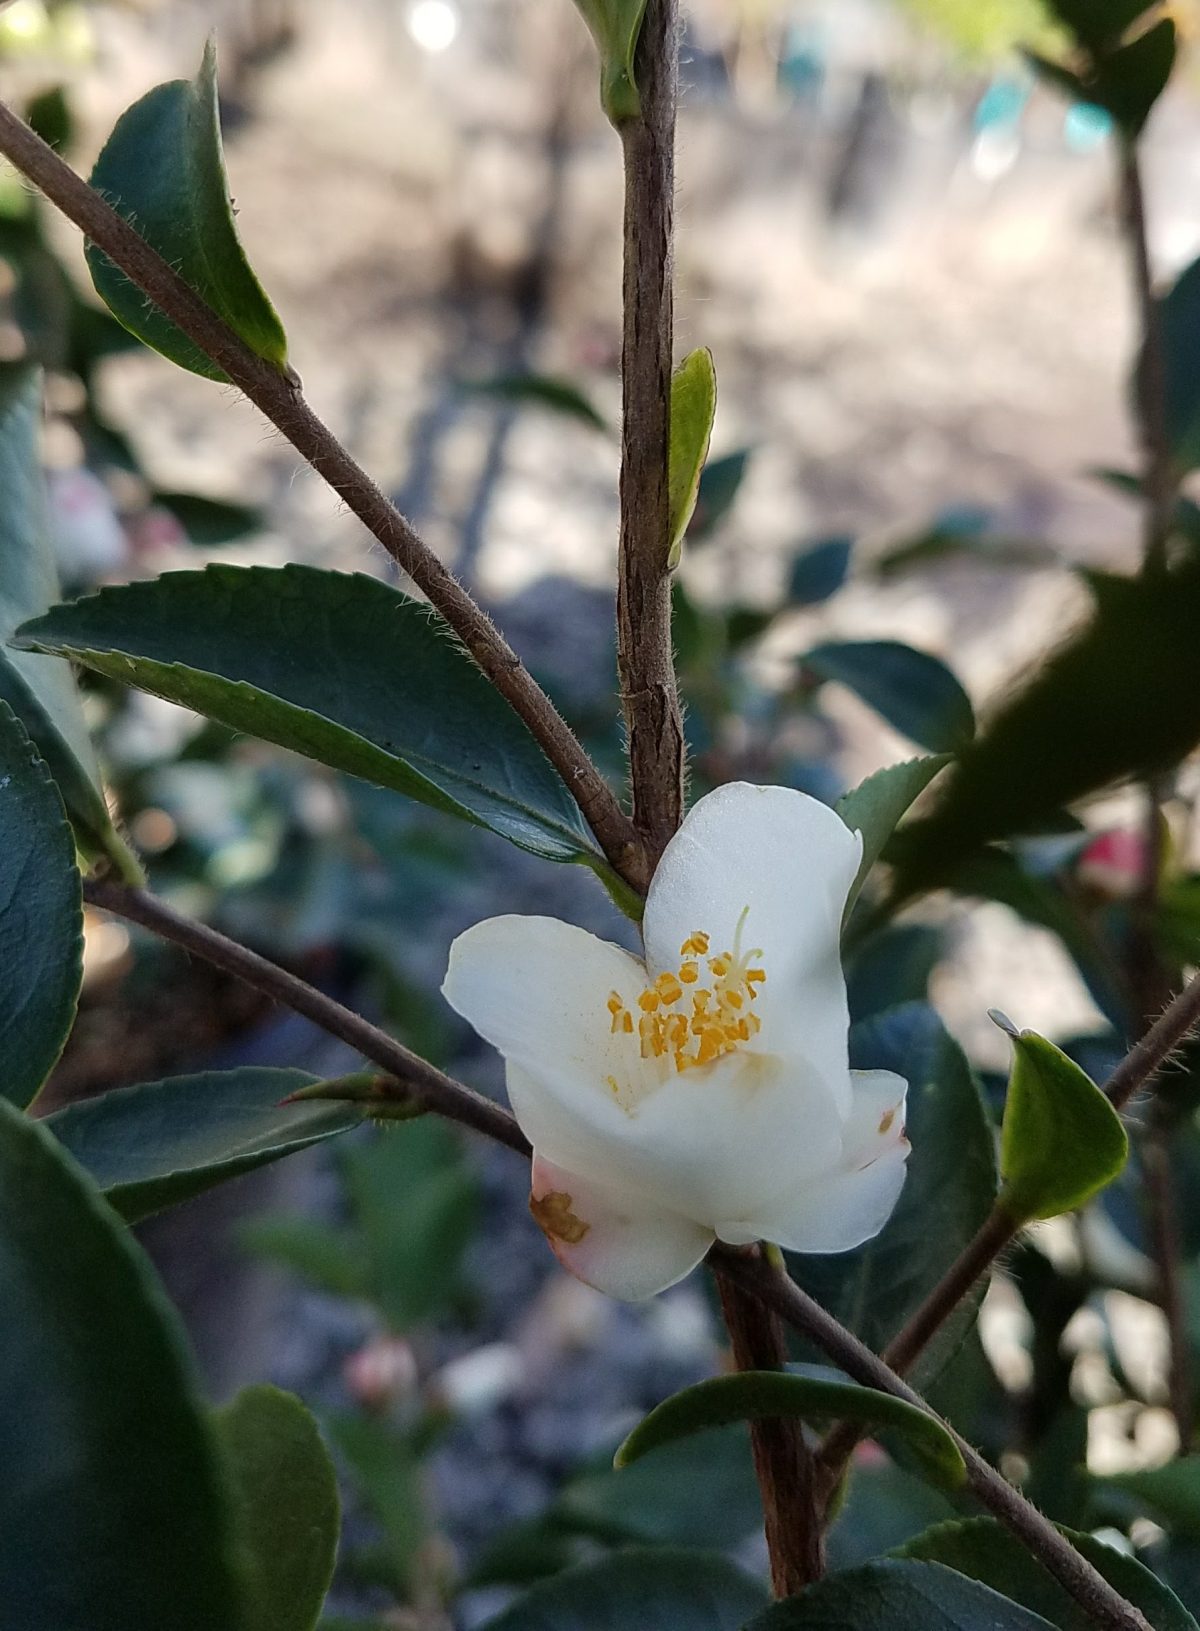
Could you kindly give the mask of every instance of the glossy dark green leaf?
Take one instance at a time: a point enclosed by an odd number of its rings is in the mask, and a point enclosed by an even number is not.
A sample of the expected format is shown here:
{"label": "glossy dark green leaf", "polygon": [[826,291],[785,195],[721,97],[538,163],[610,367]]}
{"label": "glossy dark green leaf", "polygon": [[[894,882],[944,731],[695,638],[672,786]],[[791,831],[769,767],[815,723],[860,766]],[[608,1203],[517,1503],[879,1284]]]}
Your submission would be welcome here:
{"label": "glossy dark green leaf", "polygon": [[303,1071],[248,1067],[236,1070],[196,1074],[122,1088],[71,1105],[46,1118],[46,1126],[92,1178],[126,1222],[135,1222],[224,1182],[360,1125],[363,1119],[354,1105],[320,1102],[285,1107],[280,1100],[316,1079]]}
{"label": "glossy dark green leaf", "polygon": [[[878,1236],[853,1251],[828,1257],[788,1254],[790,1268],[803,1287],[877,1352],[882,1350],[949,1267],[989,1213],[996,1190],[994,1133],[968,1063],[931,1008],[911,1003],[851,1028],[851,1064],[856,1068],[893,1070],[909,1081],[906,1121],[912,1147],[904,1189],[889,1221]],[[970,1299],[943,1326],[914,1368],[914,1384],[923,1389],[955,1352],[975,1314]]]}
{"label": "glossy dark green leaf", "polygon": [[852,1023],[873,1017],[891,1007],[928,1000],[930,978],[946,950],[946,937],[942,927],[930,924],[901,922],[891,924],[854,941],[842,954],[847,986],[847,999]]}
{"label": "glossy dark green leaf", "polygon": [[844,1419],[874,1431],[889,1430],[903,1437],[926,1476],[942,1487],[956,1488],[965,1478],[965,1466],[954,1440],[936,1418],[892,1396],[847,1382],[779,1372],[745,1371],[707,1380],[681,1391],[659,1405],[629,1434],[617,1451],[615,1465],[620,1469],[677,1440],[735,1422],[791,1417],[806,1421]]}
{"label": "glossy dark green leaf", "polygon": [[172,1631],[240,1631],[244,1624],[232,1561],[233,1547],[214,1444],[193,1392],[176,1317],[158,1288],[143,1254],[47,1132],[0,1100],[0,1282],[4,1287],[5,1336],[0,1345],[0,1389],[7,1404],[0,1416],[0,1562],[4,1622],[21,1631],[116,1631],[169,1626]]}
{"label": "glossy dark green leaf", "polygon": [[749,1622],[744,1631],[1035,1631],[1051,1631],[1047,1621],[996,1592],[939,1564],[896,1559],[871,1563],[860,1568],[826,1578],[796,1598],[786,1599]]}
{"label": "glossy dark green leaf", "polygon": [[1056,1216],[1082,1206],[1120,1173],[1128,1156],[1128,1137],[1117,1111],[1079,1065],[1043,1037],[1030,1030],[1015,1032],[1006,1025],[1013,1047],[1013,1064],[1008,1086],[1001,1137],[1001,1199],[1010,1216],[1022,1223]]}
{"label": "glossy dark green leaf", "polygon": [[813,649],[802,659],[804,668],[824,681],[836,681],[848,687],[887,721],[897,732],[935,753],[954,753],[971,741],[975,728],[973,708],[959,681],[939,659],[896,641],[826,643]]}
{"label": "glossy dark green leaf", "polygon": [[684,537],[696,508],[702,471],[708,454],[716,409],[717,387],[712,353],[706,348],[698,348],[683,359],[673,374],[671,390],[668,483],[669,506],[668,567],[673,570],[679,563]]}
{"label": "glossy dark green leaf", "polygon": [[1192,1454],[1175,1459],[1158,1467],[1113,1474],[1095,1480],[1098,1487],[1116,1489],[1130,1495],[1147,1508],[1152,1516],[1179,1536],[1200,1542],[1200,1455]]}
{"label": "glossy dark green leaf", "polygon": [[82,899],[74,846],[59,793],[14,714],[0,700],[0,1096],[22,1108],[34,1099],[59,1055],[73,1024],[82,975]]}
{"label": "glossy dark green leaf", "polygon": [[118,587],[56,609],[21,630],[23,646],[70,656],[102,672],[205,714],[211,718],[472,821],[547,859],[602,864],[582,815],[528,731],[428,608],[376,579],[294,565],[278,568],[220,566]]}
{"label": "glossy dark green leaf", "polygon": [[265,523],[260,511],[250,506],[185,492],[157,491],[152,496],[152,502],[170,512],[180,524],[192,544],[201,547],[211,547],[237,541],[261,531]]}
{"label": "glossy dark green leaf", "polygon": [[232,1402],[215,1413],[214,1423],[231,1487],[232,1512],[242,1556],[247,1618],[254,1631],[314,1631],[332,1577],[339,1538],[340,1509],[335,1470],[311,1414],[295,1396],[268,1385],[245,1388]]}
{"label": "glossy dark green leaf", "polygon": [[1096,601],[1095,613],[997,710],[945,778],[931,813],[906,831],[902,883],[906,893],[933,886],[983,844],[1015,834],[1036,832],[1060,817],[1063,808],[1128,778],[1146,779],[1179,762],[1200,742],[1200,643],[1194,635],[1200,623],[1200,561],[1181,562],[1168,575],[1128,578],[1092,573],[1086,579]]}
{"label": "glossy dark green leaf", "polygon": [[22,367],[0,370],[0,696],[18,716],[56,780],[81,847],[91,855],[106,854],[131,881],[140,881],[140,872],[113,828],[101,787],[98,766],[69,664],[61,659],[14,649],[7,642],[20,623],[45,611],[61,597],[49,530],[38,446],[41,417],[41,379],[36,370]]}
{"label": "glossy dark green leaf", "polygon": [[794,558],[789,572],[787,598],[790,606],[810,606],[820,604],[832,597],[845,584],[855,541],[849,535],[827,538],[803,551]]}
{"label": "glossy dark green leaf", "polygon": [[827,1565],[830,1573],[858,1567],[907,1542],[931,1526],[953,1518],[957,1511],[950,1498],[885,1456],[860,1454],[853,1459],[838,1511],[827,1537]]}
{"label": "glossy dark green leaf", "polygon": [[633,1631],[736,1631],[764,1604],[766,1593],[760,1583],[724,1559],[699,1552],[633,1548],[611,1558],[572,1569],[533,1587],[498,1617],[487,1622],[482,1631]]}
{"label": "glossy dark green leaf", "polygon": [[701,474],[696,508],[688,531],[689,543],[696,544],[711,536],[732,507],[744,479],[751,449],[743,448],[707,461]]}
{"label": "glossy dark green leaf", "polygon": [[548,375],[524,373],[518,375],[510,373],[468,383],[466,388],[474,393],[514,402],[538,405],[579,421],[601,431],[609,430],[607,421],[581,389],[571,381]]}
{"label": "glossy dark green leaf", "polygon": [[863,853],[861,863],[848,895],[845,911],[847,919],[872,867],[876,864],[899,822],[941,769],[951,762],[951,755],[942,754],[901,762],[878,771],[840,798],[835,807],[847,827],[863,836]]}
{"label": "glossy dark green leaf", "polygon": [[720,1548],[736,1546],[762,1526],[761,1500],[753,1466],[748,1429],[733,1425],[677,1442],[623,1470],[606,1469],[581,1474],[569,1482],[551,1509],[558,1524],[607,1541]]}
{"label": "glossy dark green leaf", "polygon": [[[1007,1529],[989,1517],[941,1523],[900,1548],[892,1555],[943,1564],[1009,1597],[1063,1631],[1092,1631],[1095,1622]],[[1140,1609],[1153,1631],[1196,1631],[1196,1623],[1171,1590],[1137,1560],[1090,1535],[1067,1530],[1067,1539],[1123,1597]]]}
{"label": "glossy dark green leaf", "polygon": [[645,11],[646,0],[576,0],[576,4],[592,35],[601,57],[600,93],[602,108],[615,126],[640,115],[641,103],[634,75],[635,53]]}
{"label": "glossy dark green leaf", "polygon": [[[251,349],[283,372],[287,369],[287,342],[280,320],[249,264],[237,235],[220,133],[215,48],[210,39],[197,79],[163,83],[136,102],[120,118],[93,168],[91,182]],[[87,244],[87,261],[96,290],[119,321],[140,339],[182,367],[210,379],[225,381],[226,375],[143,295],[94,245]]]}

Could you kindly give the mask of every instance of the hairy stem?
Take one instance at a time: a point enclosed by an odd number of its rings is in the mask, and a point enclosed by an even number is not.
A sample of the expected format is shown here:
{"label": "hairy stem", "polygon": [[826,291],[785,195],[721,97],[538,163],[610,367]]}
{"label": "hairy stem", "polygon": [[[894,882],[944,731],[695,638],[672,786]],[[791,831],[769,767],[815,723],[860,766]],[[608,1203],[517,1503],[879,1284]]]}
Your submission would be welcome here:
{"label": "hairy stem", "polygon": [[[755,1469],[763,1499],[764,1521],[774,1594],[781,1598],[797,1594],[824,1574],[824,1552],[822,1527],[816,1502],[811,1451],[794,1422],[781,1418],[752,1422],[750,1432]],[[787,1358],[786,1337],[777,1315],[722,1274],[717,1274],[717,1286],[736,1368],[740,1371],[782,1370]]]}
{"label": "hairy stem", "polygon": [[144,890],[106,881],[84,880],[84,898],[90,904],[136,924],[237,977],[275,1001],[304,1016],[331,1035],[336,1036],[387,1072],[402,1087],[402,1096],[527,1155],[531,1148],[509,1112],[435,1068],[362,1017],[291,973],[204,924],[187,918]]}
{"label": "hairy stem", "polygon": [[634,824],[653,867],[680,822],[683,809],[684,740],[671,640],[671,588],[667,562],[669,525],[668,472],[673,335],[673,212],[678,33],[676,0],[648,0],[635,66],[643,114],[621,125],[625,174],[622,378],[623,396],[618,599],[618,662],[629,749]]}
{"label": "hairy stem", "polygon": [[[1059,1581],[1096,1625],[1108,1631],[1151,1631],[1146,1621],[1026,1498],[994,1469],[948,1424],[941,1422],[956,1442],[967,1468],[967,1485],[975,1497],[1024,1543],[1029,1552]],[[889,1394],[934,1415],[927,1404],[901,1378],[787,1277],[765,1260],[735,1248],[716,1247],[709,1257],[717,1271],[776,1311],[782,1319],[818,1346],[856,1382]]]}
{"label": "hairy stem", "polygon": [[89,186],[7,106],[0,102],[0,152],[103,251],[138,288],[231,379],[327,483],[416,584],[451,627],[488,678],[530,729],[576,800],[613,869],[638,892],[644,892],[649,873],[633,825],[576,737],[493,623],[303,399],[296,376],[289,378],[251,350],[103,197]]}

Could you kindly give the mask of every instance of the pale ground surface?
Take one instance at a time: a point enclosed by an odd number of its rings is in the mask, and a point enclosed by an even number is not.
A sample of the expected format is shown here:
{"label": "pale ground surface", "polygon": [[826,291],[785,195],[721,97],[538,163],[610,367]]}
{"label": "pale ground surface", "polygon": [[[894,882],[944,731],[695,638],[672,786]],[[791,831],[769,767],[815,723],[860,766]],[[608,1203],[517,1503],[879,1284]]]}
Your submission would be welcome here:
{"label": "pale ground surface", "polygon": [[[1106,156],[1067,157],[1056,112],[1041,106],[1015,168],[991,182],[972,168],[959,114],[924,105],[849,218],[831,229],[822,208],[832,161],[828,140],[780,107],[717,105],[689,96],[680,131],[678,349],[712,346],[722,389],[714,449],[758,448],[732,523],[692,570],[695,592],[769,596],[798,543],[837,530],[863,537],[862,557],[953,503],[990,505],[1009,534],[1050,537],[1069,559],[1128,565],[1136,547],[1133,515],[1081,475],[1084,467],[1132,461],[1122,388],[1132,332],[1121,253],[1112,231]],[[611,417],[617,409],[619,149],[611,130],[591,114],[593,73],[581,27],[564,0],[471,10],[461,39],[441,57],[422,56],[385,0],[310,0],[296,51],[261,73],[250,119],[229,132],[228,159],[245,244],[284,319],[312,403],[411,514],[425,536],[497,605],[549,574],[606,591],[615,556],[615,444],[538,410],[509,417],[456,391],[454,382],[525,362],[578,379]],[[162,484],[266,501],[274,528],[258,555],[386,570],[353,521],[241,402],[150,358],[113,367],[111,395]],[[786,632],[792,651],[819,637],[899,637],[947,657],[981,705],[1065,627],[1081,598],[1065,571],[1018,572],[950,565],[884,586],[865,577]],[[994,1006],[1058,1036],[1087,1025],[1092,1010],[1055,944],[989,906],[972,913],[936,990],[949,1022],[977,1056],[999,1064],[1005,1051],[984,1012]],[[100,7],[103,65],[84,82],[85,113],[98,137],[127,102],[156,80],[193,70],[206,27],[233,7],[181,3],[158,21]],[[1156,128],[1150,190],[1164,269],[1193,253],[1197,224],[1182,209],[1194,167],[1185,110],[1165,109]],[[542,137],[551,86],[570,87],[571,111],[541,316],[523,341],[512,303],[541,230],[552,178]],[[846,732],[842,766],[848,783],[908,751],[849,696],[831,699]],[[552,907],[557,882],[515,861],[489,908]],[[605,653],[604,623],[534,631],[563,650]],[[567,1334],[601,1315],[579,1287],[550,1316]],[[564,1372],[563,1410],[577,1408]]]}

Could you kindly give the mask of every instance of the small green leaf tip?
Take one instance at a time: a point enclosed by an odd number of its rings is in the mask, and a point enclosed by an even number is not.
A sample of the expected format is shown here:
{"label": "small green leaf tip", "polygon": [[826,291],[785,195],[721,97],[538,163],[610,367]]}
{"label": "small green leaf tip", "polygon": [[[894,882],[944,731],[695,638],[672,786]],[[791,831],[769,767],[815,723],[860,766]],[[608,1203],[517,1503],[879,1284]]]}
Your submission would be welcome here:
{"label": "small green leaf tip", "polygon": [[1017,1031],[1003,1016],[991,1015],[1011,1036],[1014,1055],[1001,1132],[1001,1206],[1020,1224],[1048,1218],[1078,1209],[1121,1172],[1128,1155],[1128,1137],[1116,1109],[1080,1067],[1058,1048],[1032,1030]]}
{"label": "small green leaf tip", "polygon": [[668,568],[673,571],[680,561],[684,535],[696,507],[701,474],[708,454],[716,408],[717,385],[712,353],[706,348],[698,348],[685,357],[674,372],[671,391],[668,482],[669,510]]}
{"label": "small green leaf tip", "polygon": [[634,56],[645,12],[646,0],[576,0],[577,6],[593,36],[601,57],[600,95],[602,107],[614,126],[641,116],[641,104],[634,74]]}

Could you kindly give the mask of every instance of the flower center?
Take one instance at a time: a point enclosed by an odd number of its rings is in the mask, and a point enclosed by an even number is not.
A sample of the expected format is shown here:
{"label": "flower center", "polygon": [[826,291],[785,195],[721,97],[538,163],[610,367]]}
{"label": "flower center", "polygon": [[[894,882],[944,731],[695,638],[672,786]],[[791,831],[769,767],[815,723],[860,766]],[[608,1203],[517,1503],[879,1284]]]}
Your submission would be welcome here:
{"label": "flower center", "polygon": [[764,956],[760,947],[743,951],[741,942],[749,907],[745,907],[739,919],[732,949],[709,955],[710,935],[699,931],[691,933],[680,948],[680,964],[674,972],[662,972],[636,999],[637,1014],[625,1005],[618,992],[611,992],[607,1001],[612,1033],[637,1037],[642,1059],[664,1059],[680,1073],[712,1062],[748,1042],[760,1029],[760,1020],[751,1007],[767,974],[757,962]]}

